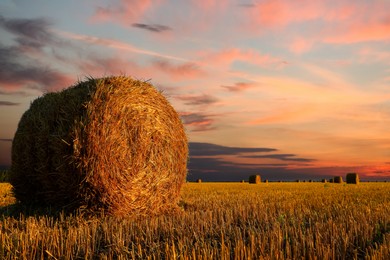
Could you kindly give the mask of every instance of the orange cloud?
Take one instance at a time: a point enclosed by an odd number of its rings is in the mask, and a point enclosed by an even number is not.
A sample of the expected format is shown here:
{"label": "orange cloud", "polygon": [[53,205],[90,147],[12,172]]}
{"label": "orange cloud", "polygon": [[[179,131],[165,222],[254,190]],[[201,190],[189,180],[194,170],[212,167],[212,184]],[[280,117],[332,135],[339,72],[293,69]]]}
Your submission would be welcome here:
{"label": "orange cloud", "polygon": [[280,109],[275,113],[272,113],[263,117],[250,121],[246,124],[251,125],[270,124],[285,123],[302,119],[313,113],[313,108],[308,105],[297,105],[289,107]]}

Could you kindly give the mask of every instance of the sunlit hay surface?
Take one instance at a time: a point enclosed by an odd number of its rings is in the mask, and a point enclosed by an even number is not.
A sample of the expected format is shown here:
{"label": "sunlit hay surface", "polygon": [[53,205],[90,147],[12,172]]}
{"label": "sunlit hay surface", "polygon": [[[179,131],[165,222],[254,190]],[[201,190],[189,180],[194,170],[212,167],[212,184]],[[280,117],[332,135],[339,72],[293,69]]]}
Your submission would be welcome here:
{"label": "sunlit hay surface", "polygon": [[16,198],[23,203],[50,205],[72,209],[83,208],[90,212],[101,211],[114,215],[141,214],[157,214],[173,209],[185,179],[188,150],[187,140],[182,123],[177,113],[162,94],[150,84],[127,77],[122,76],[97,79],[91,79],[57,93],[49,93],[35,100],[21,118],[13,141],[12,152],[12,163],[10,180],[13,186]]}
{"label": "sunlit hay surface", "polygon": [[359,175],[356,173],[348,173],[346,176],[346,182],[349,184],[359,184],[360,182]]}

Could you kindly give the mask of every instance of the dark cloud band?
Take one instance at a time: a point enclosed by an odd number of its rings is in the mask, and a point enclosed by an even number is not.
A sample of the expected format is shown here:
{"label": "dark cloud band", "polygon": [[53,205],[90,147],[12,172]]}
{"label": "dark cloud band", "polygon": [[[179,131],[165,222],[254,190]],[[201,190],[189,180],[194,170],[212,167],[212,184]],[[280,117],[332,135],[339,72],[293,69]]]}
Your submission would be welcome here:
{"label": "dark cloud band", "polygon": [[156,24],[151,24],[137,23],[133,23],[132,26],[138,28],[146,30],[152,32],[156,33],[160,33],[166,31],[172,30],[173,29],[169,27],[164,25]]}

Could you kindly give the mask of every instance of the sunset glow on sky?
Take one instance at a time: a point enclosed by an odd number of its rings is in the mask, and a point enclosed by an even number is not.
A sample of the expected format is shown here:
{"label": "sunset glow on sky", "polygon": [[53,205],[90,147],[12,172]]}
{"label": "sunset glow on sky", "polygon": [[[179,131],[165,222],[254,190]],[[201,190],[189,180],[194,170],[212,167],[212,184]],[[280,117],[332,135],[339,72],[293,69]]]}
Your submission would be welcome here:
{"label": "sunset glow on sky", "polygon": [[123,74],[150,82],[163,92],[181,116],[187,130],[191,151],[188,177],[202,176],[206,180],[240,180],[249,174],[258,172],[270,179],[325,178],[357,171],[363,179],[390,179],[390,0],[342,0],[336,1],[314,0],[196,0],[182,1],[178,0],[52,1],[4,0],[0,4],[0,165],[10,165],[12,140],[20,118],[35,98],[47,92],[60,90],[88,77],[98,77]]}

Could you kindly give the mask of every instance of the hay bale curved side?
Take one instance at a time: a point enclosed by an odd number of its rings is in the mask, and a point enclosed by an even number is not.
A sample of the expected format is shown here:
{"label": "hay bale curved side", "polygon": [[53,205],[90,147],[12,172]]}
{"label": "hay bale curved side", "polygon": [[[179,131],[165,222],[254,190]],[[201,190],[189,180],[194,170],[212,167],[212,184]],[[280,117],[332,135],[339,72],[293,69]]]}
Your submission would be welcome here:
{"label": "hay bale curved side", "polygon": [[333,182],[336,183],[343,183],[343,179],[342,176],[335,176]]}
{"label": "hay bale curved side", "polygon": [[346,180],[347,184],[359,184],[360,182],[359,175],[356,173],[348,173],[346,176]]}
{"label": "hay bale curved side", "polygon": [[[181,187],[185,180],[188,151],[187,139],[179,116],[166,99],[152,85],[126,77],[109,77],[101,79],[92,79],[58,93],[49,94],[33,102],[30,108],[22,117],[14,140],[11,173],[11,182],[14,186],[16,197],[23,202],[40,202],[70,207],[84,207],[94,211],[105,211],[113,215],[140,214],[157,214],[169,209],[176,204]],[[29,149],[24,148],[27,141]]]}
{"label": "hay bale curved side", "polygon": [[257,184],[261,183],[261,176],[259,175],[252,175],[250,176],[249,177],[248,183],[249,182],[251,184]]}

